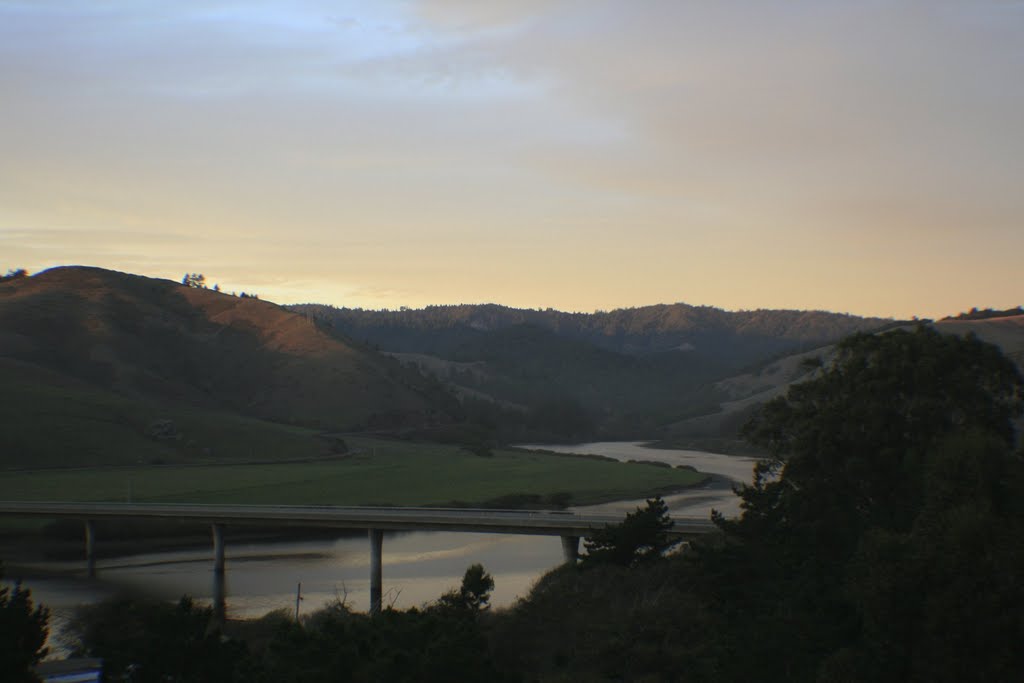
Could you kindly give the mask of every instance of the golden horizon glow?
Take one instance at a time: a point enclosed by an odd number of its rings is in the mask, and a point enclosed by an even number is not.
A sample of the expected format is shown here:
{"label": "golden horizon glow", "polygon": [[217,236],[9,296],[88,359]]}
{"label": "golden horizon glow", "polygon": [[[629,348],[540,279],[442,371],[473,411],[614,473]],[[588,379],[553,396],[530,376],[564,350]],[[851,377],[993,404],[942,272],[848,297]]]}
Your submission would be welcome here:
{"label": "golden horizon glow", "polygon": [[679,302],[733,309],[819,309],[889,317],[938,317],[977,307],[1009,308],[1024,303],[1019,254],[1024,253],[1024,135],[1024,51],[1024,3],[1001,0],[889,4],[842,2],[761,3],[512,1],[494,2],[268,2],[251,9],[234,3],[114,0],[101,6],[0,0],[0,269],[83,264],[178,280],[184,272],[200,272],[229,291],[253,291],[272,301],[374,308],[484,302],[527,308],[591,311]]}

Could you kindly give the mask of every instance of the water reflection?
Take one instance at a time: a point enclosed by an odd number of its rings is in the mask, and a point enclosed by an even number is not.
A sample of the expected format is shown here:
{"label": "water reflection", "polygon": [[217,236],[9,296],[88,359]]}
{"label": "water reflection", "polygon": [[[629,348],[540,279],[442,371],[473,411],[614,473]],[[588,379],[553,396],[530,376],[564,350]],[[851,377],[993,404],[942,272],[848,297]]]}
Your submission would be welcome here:
{"label": "water reflection", "polygon": [[[369,545],[366,537],[271,543],[232,543],[229,530],[226,541],[226,572],[220,579],[213,568],[212,551],[193,550],[155,553],[99,560],[96,580],[84,579],[84,565],[68,562],[37,563],[8,573],[10,579],[22,576],[38,601],[60,612],[68,612],[78,604],[95,602],[119,593],[140,594],[172,601],[185,594],[214,605],[223,604],[228,618],[252,618],[280,608],[294,610],[296,587],[302,583],[302,611],[312,611],[339,599],[356,611],[369,608]],[[438,532],[386,534],[383,546],[384,580],[383,605],[401,608],[420,606],[457,587],[467,566],[480,562],[497,580],[491,603],[497,606],[509,605],[525,593],[542,573],[562,562],[560,539],[554,537]]]}
{"label": "water reflection", "polygon": [[[302,584],[301,612],[310,612],[339,599],[356,611],[369,608],[369,543],[365,534],[334,539],[256,543],[233,540],[230,527],[225,532],[226,573],[223,581],[215,581],[212,547],[102,559],[97,564],[97,577],[93,582],[84,578],[84,561],[34,563],[7,571],[8,579],[23,578],[37,601],[50,607],[59,623],[78,604],[95,602],[122,592],[136,593],[173,601],[186,594],[209,604],[224,606],[228,618],[252,618],[280,608],[294,614],[297,585]],[[440,532],[387,533],[383,546],[383,604],[401,608],[424,605],[457,586],[467,566],[480,562],[496,578],[492,604],[506,607],[525,594],[541,575],[564,561],[559,537]],[[687,451],[652,450],[633,443],[610,442],[571,446],[539,446],[551,450],[599,454],[623,460],[658,460],[675,465],[688,464],[717,476],[707,486],[666,497],[673,514],[705,517],[713,506],[728,515],[739,513],[738,502],[730,488],[735,481],[750,481],[753,459]],[[629,512],[644,501],[625,501],[584,508],[589,510]]]}

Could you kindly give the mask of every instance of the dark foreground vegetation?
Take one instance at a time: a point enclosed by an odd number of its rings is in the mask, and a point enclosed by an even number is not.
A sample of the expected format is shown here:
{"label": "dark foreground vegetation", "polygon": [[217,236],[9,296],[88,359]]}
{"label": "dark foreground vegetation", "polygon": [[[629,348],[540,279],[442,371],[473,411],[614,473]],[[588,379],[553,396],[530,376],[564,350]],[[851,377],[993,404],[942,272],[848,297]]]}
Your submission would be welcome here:
{"label": "dark foreground vegetation", "polygon": [[[488,577],[481,567],[470,568],[460,589],[421,609],[360,616],[338,604],[296,623],[282,613],[219,630],[210,625],[210,612],[185,600],[176,606],[112,603],[86,609],[72,633],[82,653],[105,657],[113,680],[132,669],[135,680],[216,681],[240,680],[313,681],[1019,681],[1024,672],[1024,455],[1015,445],[1014,419],[1020,415],[1024,379],[998,350],[975,339],[944,336],[925,328],[853,337],[840,344],[835,362],[771,403],[746,428],[747,437],[771,454],[757,468],[754,484],[741,490],[744,514],[736,520],[717,519],[720,532],[666,558],[665,518],[658,500],[588,542],[589,559],[546,575],[513,609],[487,610]],[[5,618],[2,636],[6,654],[17,635]],[[32,608],[9,600],[0,607],[24,616]]]}

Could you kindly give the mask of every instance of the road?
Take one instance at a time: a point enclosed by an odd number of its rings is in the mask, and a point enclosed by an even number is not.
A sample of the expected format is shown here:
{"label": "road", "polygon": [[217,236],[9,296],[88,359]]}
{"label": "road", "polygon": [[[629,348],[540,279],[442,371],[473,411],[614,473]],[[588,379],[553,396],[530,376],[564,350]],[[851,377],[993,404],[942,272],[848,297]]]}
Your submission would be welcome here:
{"label": "road", "polygon": [[[504,510],[453,508],[233,505],[37,502],[0,502],[0,515],[91,520],[110,519],[167,519],[192,520],[216,524],[248,524],[388,530],[424,530],[504,533],[561,536],[585,536],[608,525],[621,522],[623,516],[611,514],[583,514],[564,511]],[[682,539],[711,532],[715,527],[708,519],[677,517],[671,535]]]}

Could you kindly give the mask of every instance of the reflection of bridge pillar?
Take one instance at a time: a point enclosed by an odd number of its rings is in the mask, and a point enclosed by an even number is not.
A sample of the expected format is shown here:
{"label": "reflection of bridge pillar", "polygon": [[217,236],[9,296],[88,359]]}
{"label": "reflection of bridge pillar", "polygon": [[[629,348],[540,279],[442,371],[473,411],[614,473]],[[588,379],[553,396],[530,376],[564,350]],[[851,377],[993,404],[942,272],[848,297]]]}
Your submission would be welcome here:
{"label": "reflection of bridge pillar", "polygon": [[214,572],[213,600],[214,620],[223,624],[226,613],[225,568],[224,524],[213,523],[211,529],[213,542],[214,564],[213,568]]}
{"label": "reflection of bridge pillar", "polygon": [[87,574],[88,578],[95,578],[96,574],[95,549],[95,529],[93,520],[86,520],[84,524],[85,534],[85,546]]}
{"label": "reflection of bridge pillar", "polygon": [[575,564],[579,557],[579,536],[563,535],[561,538],[561,543],[566,564]]}
{"label": "reflection of bridge pillar", "polygon": [[383,531],[371,528],[368,532],[370,545],[370,615],[379,614],[382,606],[382,557]]}

